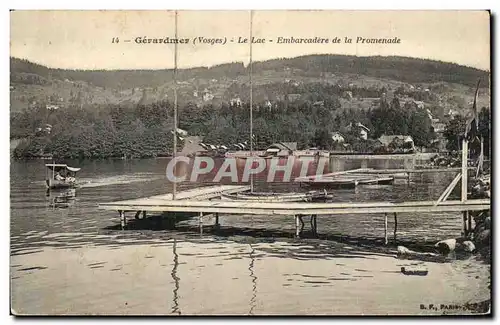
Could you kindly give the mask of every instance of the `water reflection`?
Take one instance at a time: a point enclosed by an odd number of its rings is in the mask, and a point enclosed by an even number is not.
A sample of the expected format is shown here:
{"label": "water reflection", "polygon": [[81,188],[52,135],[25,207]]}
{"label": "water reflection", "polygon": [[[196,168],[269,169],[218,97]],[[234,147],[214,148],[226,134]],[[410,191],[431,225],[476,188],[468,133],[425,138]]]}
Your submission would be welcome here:
{"label": "water reflection", "polygon": [[173,300],[173,305],[171,313],[181,315],[181,311],[179,307],[178,298],[179,300],[178,294],[180,279],[177,275],[177,269],[179,264],[178,259],[179,257],[177,251],[177,241],[178,240],[174,239],[172,248],[173,246],[174,265],[171,274],[173,281],[174,279]]}
{"label": "water reflection", "polygon": [[76,198],[76,189],[57,190],[53,190],[47,189],[46,194],[47,199],[49,207],[53,209],[60,208],[68,208],[74,205]]}
{"label": "water reflection", "polygon": [[250,307],[249,314],[253,316],[253,311],[256,305],[256,299],[257,291],[256,293],[257,285],[257,278],[254,273],[254,269],[255,257],[254,253],[255,253],[254,249],[252,245],[253,244],[249,244],[251,250],[249,256],[250,254],[250,262],[248,270],[250,271],[250,275],[252,283],[252,296],[250,300]]}

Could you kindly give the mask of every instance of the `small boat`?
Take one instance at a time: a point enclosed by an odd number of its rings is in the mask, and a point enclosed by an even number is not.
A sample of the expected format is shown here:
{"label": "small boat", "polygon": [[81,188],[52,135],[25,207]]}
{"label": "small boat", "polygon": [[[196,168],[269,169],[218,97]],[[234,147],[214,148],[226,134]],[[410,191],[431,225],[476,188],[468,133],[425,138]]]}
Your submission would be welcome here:
{"label": "small boat", "polygon": [[326,178],[319,178],[308,180],[301,181],[300,184],[306,186],[314,188],[320,188],[327,189],[325,188],[334,189],[354,189],[358,184],[358,180],[350,178],[335,178],[330,177]]}
{"label": "small boat", "polygon": [[359,179],[358,182],[359,185],[392,185],[394,182],[394,177],[380,177],[372,178],[374,177],[371,178]]}
{"label": "small boat", "polygon": [[319,188],[351,189],[356,187],[360,185],[392,185],[394,182],[394,177],[392,176],[371,175],[350,173],[345,175],[339,176],[335,175],[320,178],[318,177],[310,179],[304,179],[301,181],[301,185]]}
{"label": "small boat", "polygon": [[58,164],[52,163],[44,165],[47,167],[46,174],[46,187],[49,189],[64,189],[73,188],[77,187],[76,174],[82,168],[71,167],[65,164]]}
{"label": "small boat", "polygon": [[223,200],[236,201],[242,201],[265,202],[271,203],[286,202],[313,202],[324,201],[333,197],[325,192],[313,191],[305,193],[283,193],[261,192],[242,192],[234,194],[230,194],[222,193],[221,197]]}

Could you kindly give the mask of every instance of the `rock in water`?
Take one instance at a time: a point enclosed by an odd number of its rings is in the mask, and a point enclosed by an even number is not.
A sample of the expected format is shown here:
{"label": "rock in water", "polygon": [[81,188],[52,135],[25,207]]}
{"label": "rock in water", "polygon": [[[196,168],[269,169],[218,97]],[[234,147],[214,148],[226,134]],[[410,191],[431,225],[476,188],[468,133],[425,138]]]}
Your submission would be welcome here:
{"label": "rock in water", "polygon": [[428,270],[422,269],[421,270],[417,269],[408,269],[404,267],[401,267],[401,273],[403,273],[405,275],[412,275],[421,276],[425,276],[428,274]]}
{"label": "rock in water", "polygon": [[469,252],[474,252],[476,248],[475,247],[474,243],[471,241],[464,241],[462,244],[464,251]]}
{"label": "rock in water", "polygon": [[413,253],[412,251],[407,248],[403,246],[399,246],[398,245],[397,250],[398,255],[409,255]]}
{"label": "rock in water", "polygon": [[439,242],[435,244],[435,246],[439,252],[443,254],[447,254],[450,252],[455,250],[456,246],[456,239],[448,239]]}

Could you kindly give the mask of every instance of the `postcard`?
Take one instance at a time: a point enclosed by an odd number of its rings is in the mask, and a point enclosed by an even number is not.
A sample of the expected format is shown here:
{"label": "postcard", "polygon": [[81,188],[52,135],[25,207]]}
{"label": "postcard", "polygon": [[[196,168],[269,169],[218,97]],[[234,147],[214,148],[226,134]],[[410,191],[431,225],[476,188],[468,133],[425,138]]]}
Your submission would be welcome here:
{"label": "postcard", "polygon": [[10,289],[11,315],[182,316],[198,315],[403,316],[491,316],[491,89],[490,11],[429,11],[237,10],[217,11],[157,10],[11,10],[10,15]]}

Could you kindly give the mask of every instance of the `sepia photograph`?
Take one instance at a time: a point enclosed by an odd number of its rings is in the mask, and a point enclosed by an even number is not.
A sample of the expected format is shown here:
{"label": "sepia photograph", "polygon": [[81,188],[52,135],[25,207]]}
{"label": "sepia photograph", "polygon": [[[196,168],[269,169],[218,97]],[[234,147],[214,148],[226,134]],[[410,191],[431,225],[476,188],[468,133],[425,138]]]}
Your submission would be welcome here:
{"label": "sepia photograph", "polygon": [[491,12],[487,10],[13,10],[9,11],[10,236],[9,287],[11,316],[467,316],[492,317],[491,159],[492,155]]}

